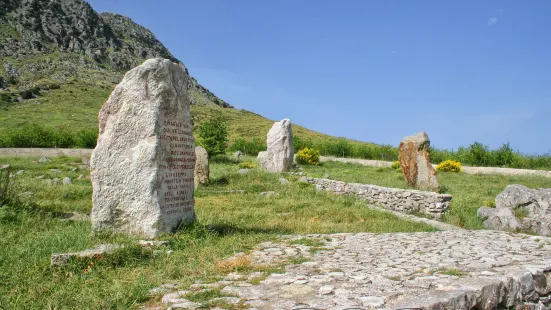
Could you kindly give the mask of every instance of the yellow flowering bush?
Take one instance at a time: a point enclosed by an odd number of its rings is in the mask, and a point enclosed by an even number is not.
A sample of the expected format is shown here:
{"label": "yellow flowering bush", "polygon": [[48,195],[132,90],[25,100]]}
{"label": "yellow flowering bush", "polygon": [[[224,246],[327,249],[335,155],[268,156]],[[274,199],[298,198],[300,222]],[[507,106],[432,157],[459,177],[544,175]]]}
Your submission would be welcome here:
{"label": "yellow flowering bush", "polygon": [[399,161],[394,161],[396,162],[393,162],[391,166],[390,167],[390,168],[395,170],[399,168],[401,169],[401,165]]}
{"label": "yellow flowering bush", "polygon": [[436,169],[437,171],[448,172],[461,172],[462,170],[461,163],[458,161],[451,160],[447,160],[437,165]]}
{"label": "yellow flowering bush", "polygon": [[301,149],[297,154],[297,163],[301,164],[318,165],[319,163],[320,152],[312,148],[304,147],[306,148]]}
{"label": "yellow flowering bush", "polygon": [[251,162],[245,161],[240,163],[239,162],[239,167],[242,169],[252,169],[256,167],[257,166],[253,163]]}

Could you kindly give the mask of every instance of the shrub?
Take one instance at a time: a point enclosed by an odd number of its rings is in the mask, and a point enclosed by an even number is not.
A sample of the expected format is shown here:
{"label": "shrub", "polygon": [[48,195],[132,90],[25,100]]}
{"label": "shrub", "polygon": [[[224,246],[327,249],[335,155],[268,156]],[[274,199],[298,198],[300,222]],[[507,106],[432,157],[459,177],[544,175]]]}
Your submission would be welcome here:
{"label": "shrub", "polygon": [[98,130],[96,129],[84,129],[77,132],[75,139],[75,143],[77,147],[82,148],[87,148],[91,149],[96,147],[98,136]]}
{"label": "shrub", "polygon": [[480,166],[488,166],[491,162],[491,154],[487,146],[485,146],[478,142],[475,142],[469,146],[467,156],[467,162],[473,165]]}
{"label": "shrub", "polygon": [[352,157],[352,146],[347,140],[343,138],[337,139],[328,139],[319,143],[317,143],[313,146],[325,155],[328,155],[338,157]]}
{"label": "shrub", "polygon": [[204,147],[209,155],[210,156],[221,154],[225,153],[227,147],[228,137],[227,127],[223,119],[219,116],[214,116],[199,125],[198,130],[199,137],[198,144]]}
{"label": "shrub", "polygon": [[402,173],[402,169],[401,165],[399,161],[396,161],[391,164],[390,168],[396,171],[397,172]]}
{"label": "shrub", "polygon": [[437,171],[448,172],[457,172],[457,173],[462,171],[461,164],[460,162],[452,160],[447,160],[437,165],[436,169]]}
{"label": "shrub", "polygon": [[390,168],[395,170],[399,168],[401,169],[401,165],[399,161],[396,161],[392,163],[390,167]]}
{"label": "shrub", "polygon": [[514,158],[514,154],[512,148],[511,148],[509,143],[505,143],[507,144],[504,144],[498,149],[492,152],[493,165],[502,166],[508,166],[512,164]]}
{"label": "shrub", "polygon": [[312,148],[306,148],[308,147],[301,149],[297,154],[297,163],[301,164],[318,165],[319,163],[320,152]]}
{"label": "shrub", "polygon": [[247,155],[253,156],[257,156],[259,152],[266,150],[266,145],[265,141],[255,138],[250,141],[248,141],[242,138],[237,138],[234,142],[230,147],[229,150],[234,152],[236,151],[240,151]]}
{"label": "shrub", "polygon": [[309,148],[313,148],[313,143],[311,140],[303,139],[299,136],[297,136],[293,135],[293,146],[294,150],[300,150],[307,147]]}
{"label": "shrub", "polygon": [[245,161],[240,163],[239,162],[239,167],[242,169],[252,169],[256,167],[257,166],[253,163],[251,162]]}
{"label": "shrub", "polygon": [[96,144],[98,134],[96,129],[84,129],[79,131],[75,131],[70,128],[59,128],[47,127],[35,124],[28,124],[0,132],[0,147],[4,148],[13,147],[34,147],[55,148],[53,147],[64,148],[76,147],[85,148],[94,148]]}

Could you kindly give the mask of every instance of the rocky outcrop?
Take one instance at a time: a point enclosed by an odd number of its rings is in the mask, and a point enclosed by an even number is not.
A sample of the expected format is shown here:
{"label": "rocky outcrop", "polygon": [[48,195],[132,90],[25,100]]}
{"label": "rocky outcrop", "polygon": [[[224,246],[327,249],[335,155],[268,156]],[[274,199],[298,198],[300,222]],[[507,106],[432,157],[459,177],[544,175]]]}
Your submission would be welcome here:
{"label": "rocky outcrop", "polygon": [[282,172],[291,170],[293,165],[294,153],[291,123],[289,119],[283,119],[282,121],[274,123],[267,135],[267,151],[258,153],[258,161],[263,169],[269,172]]}
{"label": "rocky outcrop", "polygon": [[435,171],[430,162],[430,141],[425,131],[414,135],[405,137],[401,142],[399,148],[399,155],[400,163],[404,177],[410,186],[423,190],[430,190],[437,191],[439,187]]}
{"label": "rocky outcrop", "polygon": [[531,189],[521,185],[514,184],[506,187],[504,191],[497,196],[495,200],[496,208],[483,207],[478,210],[478,216],[484,220],[484,225],[491,229],[512,231],[519,230],[528,231],[540,235],[547,236],[551,236],[551,189]]}
{"label": "rocky outcrop", "polygon": [[390,210],[403,213],[420,213],[434,219],[441,219],[449,208],[452,200],[452,196],[447,194],[440,194],[431,192],[383,187],[369,184],[352,183],[348,183],[333,180],[314,178],[306,178],[307,182],[315,185],[318,190],[330,191],[342,195],[353,195],[370,203],[384,208]]}
{"label": "rocky outcrop", "polygon": [[90,163],[93,190],[92,227],[94,231],[108,230],[133,236],[156,237],[162,233],[174,231],[183,221],[188,222],[195,220],[193,196],[194,183],[195,147],[191,129],[189,100],[185,86],[188,77],[183,67],[165,59],[151,59],[126,74],[123,80],[115,89],[101,110],[99,116],[99,137],[97,146],[93,151]]}
{"label": "rocky outcrop", "polygon": [[[11,80],[22,90],[33,87],[45,78],[63,84],[74,78],[95,80],[100,78],[93,76],[81,76],[91,70],[101,70],[103,77],[108,76],[107,81],[114,84],[119,81],[123,73],[150,58],[163,58],[180,63],[155,36],[151,31],[135,23],[129,18],[117,14],[107,13],[98,14],[87,2],[80,0],[5,0],[0,6],[0,65],[5,65],[10,61],[6,59],[25,60],[23,64],[8,63],[10,67],[24,73],[20,78]],[[191,92],[190,100],[192,104],[209,104],[229,108],[233,107],[198,83],[194,78],[190,77],[186,85]],[[7,78],[14,77],[7,72],[5,79],[0,72],[0,87],[5,86]]]}

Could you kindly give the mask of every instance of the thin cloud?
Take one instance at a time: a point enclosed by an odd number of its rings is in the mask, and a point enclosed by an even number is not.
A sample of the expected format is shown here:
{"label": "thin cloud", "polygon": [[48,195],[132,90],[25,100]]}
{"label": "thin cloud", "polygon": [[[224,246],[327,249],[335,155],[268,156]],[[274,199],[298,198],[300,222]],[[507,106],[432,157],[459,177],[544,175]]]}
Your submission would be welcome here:
{"label": "thin cloud", "polygon": [[489,18],[487,23],[488,23],[489,26],[492,26],[498,23],[498,18],[494,17],[490,17],[492,18]]}
{"label": "thin cloud", "polygon": [[398,53],[396,52],[398,51],[394,50],[390,52],[392,53],[390,54],[394,54],[393,55]]}

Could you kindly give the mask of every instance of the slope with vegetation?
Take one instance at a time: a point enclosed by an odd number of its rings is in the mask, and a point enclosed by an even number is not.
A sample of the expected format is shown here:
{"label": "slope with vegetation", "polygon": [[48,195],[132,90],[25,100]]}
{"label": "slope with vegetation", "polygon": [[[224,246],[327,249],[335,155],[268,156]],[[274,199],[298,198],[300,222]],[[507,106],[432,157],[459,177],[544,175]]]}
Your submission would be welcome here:
{"label": "slope with vegetation", "polygon": [[[112,90],[127,70],[141,63],[147,58],[160,57],[179,62],[162,43],[157,40],[151,31],[118,14],[95,12],[89,4],[82,0],[5,0],[0,8],[0,147],[94,147],[97,134],[97,114]],[[187,84],[192,104],[192,116],[195,127],[214,115],[224,120],[228,127],[230,150],[241,150],[253,155],[264,149],[266,134],[273,121],[251,112],[236,109],[201,85],[192,76]],[[398,157],[398,148],[387,145],[378,145],[333,137],[312,131],[297,125],[293,125],[295,149],[306,147],[317,149],[323,155],[395,161]],[[551,156],[528,156],[512,151],[508,144],[497,150],[491,151],[479,142],[467,148],[462,148],[455,152],[434,149],[432,153],[432,160],[435,164],[448,159],[458,160],[467,165],[500,166],[539,169],[551,169]]]}

